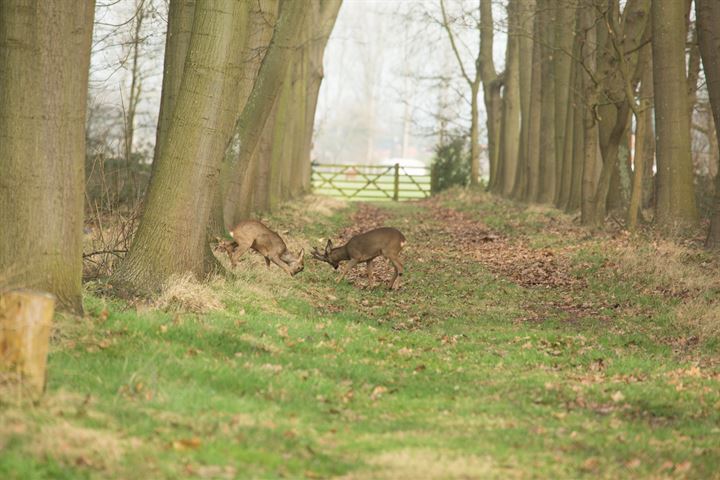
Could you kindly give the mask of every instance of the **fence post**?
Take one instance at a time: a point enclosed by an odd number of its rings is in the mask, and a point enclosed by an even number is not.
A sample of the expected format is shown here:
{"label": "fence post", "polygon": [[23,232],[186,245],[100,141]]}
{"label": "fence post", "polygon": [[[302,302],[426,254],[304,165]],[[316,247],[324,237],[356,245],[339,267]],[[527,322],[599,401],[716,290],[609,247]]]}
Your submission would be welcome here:
{"label": "fence post", "polygon": [[394,168],[394,189],[393,200],[398,202],[399,198],[399,163],[395,163]]}

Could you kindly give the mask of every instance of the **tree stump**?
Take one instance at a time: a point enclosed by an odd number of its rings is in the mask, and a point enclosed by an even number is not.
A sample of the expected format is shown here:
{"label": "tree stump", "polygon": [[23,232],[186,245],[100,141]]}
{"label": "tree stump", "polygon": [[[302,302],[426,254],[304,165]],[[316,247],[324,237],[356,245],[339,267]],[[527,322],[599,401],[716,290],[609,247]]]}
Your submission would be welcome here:
{"label": "tree stump", "polygon": [[[12,291],[0,294],[0,386],[4,392],[17,392],[17,397],[21,399],[26,395],[35,400],[42,395],[45,385],[47,355],[55,301],[54,296],[43,292],[36,292],[24,291]],[[0,399],[6,395],[0,395]]]}

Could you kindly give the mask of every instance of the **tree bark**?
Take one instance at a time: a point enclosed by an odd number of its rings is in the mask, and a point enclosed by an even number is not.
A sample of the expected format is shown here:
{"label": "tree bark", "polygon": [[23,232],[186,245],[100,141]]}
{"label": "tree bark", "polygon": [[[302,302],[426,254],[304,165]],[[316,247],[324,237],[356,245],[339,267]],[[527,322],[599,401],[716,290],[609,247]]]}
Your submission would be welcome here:
{"label": "tree bark", "polygon": [[26,394],[33,400],[38,398],[44,392],[46,381],[46,363],[54,309],[55,299],[52,295],[40,292],[26,291],[10,291],[0,295],[0,388],[7,385],[14,389],[19,389],[18,393],[21,398]]}
{"label": "tree bark", "polygon": [[232,127],[237,117],[237,86],[240,70],[237,53],[241,46],[245,14],[244,3],[238,0],[229,3],[219,0],[197,0],[183,76],[165,141],[162,146],[155,173],[149,186],[142,218],[130,251],[111,278],[113,285],[126,292],[143,294],[156,291],[173,275],[189,272],[202,278],[216,267],[209,251],[206,232],[223,154],[232,134]]}
{"label": "tree bark", "polygon": [[[253,3],[249,13],[248,35],[242,55],[242,73],[239,89],[238,111],[243,111],[252,92],[259,70],[272,38],[278,12],[279,4],[278,0],[262,0],[261,2]],[[253,155],[248,165],[247,172],[242,178],[238,198],[233,199],[233,203],[229,208],[226,202],[228,195],[228,185],[235,172],[237,158],[230,162],[226,161],[223,166],[221,180],[221,191],[216,196],[217,200],[213,208],[214,224],[210,228],[216,232],[222,232],[226,229],[231,229],[235,224],[232,215],[243,219],[248,217],[253,208],[253,200],[254,192],[259,186],[254,173],[261,168],[259,163],[261,156]],[[240,133],[236,124],[236,136]]]}
{"label": "tree bark", "polygon": [[636,126],[634,160],[634,171],[632,183],[631,195],[628,207],[627,220],[627,229],[633,232],[637,228],[639,213],[642,205],[646,168],[645,162],[653,159],[648,157],[646,150],[648,143],[647,139],[648,135],[647,129],[652,126],[651,111],[648,99],[652,97],[652,64],[651,51],[649,47],[644,47],[642,54],[647,57],[641,62],[642,70],[639,95],[640,99],[640,110],[636,114]]}
{"label": "tree bark", "polygon": [[569,193],[571,162],[571,150],[572,140],[566,141],[566,136],[572,136],[572,110],[571,88],[573,84],[573,53],[575,41],[574,34],[576,19],[576,1],[559,0],[556,4],[555,43],[554,65],[555,73],[555,131],[556,175],[557,181],[554,201],[556,206],[562,207],[566,204]]}
{"label": "tree bark", "polygon": [[[712,0],[695,0],[698,41],[712,110],[717,140],[720,142],[720,3]],[[720,168],[715,177],[715,191],[713,203],[713,212],[706,242],[706,247],[716,249],[720,248]],[[716,160],[720,163],[720,157]]]}
{"label": "tree bark", "polygon": [[518,6],[520,17],[519,48],[519,66],[520,100],[521,121],[517,171],[513,186],[512,197],[518,199],[525,199],[527,194],[528,170],[529,166],[528,158],[530,103],[534,25],[534,14],[535,4],[534,0],[521,0]]}
{"label": "tree bark", "polygon": [[489,186],[493,187],[498,180],[497,176],[499,157],[501,123],[502,105],[501,94],[502,81],[496,70],[493,58],[494,32],[494,26],[491,0],[480,0],[480,44],[478,60],[478,67],[483,89],[483,96],[487,118],[486,125],[488,138]]}
{"label": "tree bark", "polygon": [[593,224],[596,212],[594,203],[598,177],[598,161],[599,139],[596,110],[598,102],[598,85],[596,80],[598,60],[596,46],[598,42],[598,28],[595,20],[593,4],[594,0],[586,0],[582,14],[582,25],[580,31],[585,32],[581,59],[584,63],[583,76],[583,86],[584,98],[586,103],[583,118],[583,169],[581,191],[581,221],[584,225]]}
{"label": "tree bark", "polygon": [[[568,90],[566,110],[565,115],[565,125],[563,131],[563,151],[561,159],[559,163],[561,168],[560,172],[558,193],[556,199],[556,206],[561,209],[567,210],[569,206],[572,189],[573,175],[573,168],[575,164],[575,160],[573,156],[573,150],[576,136],[580,135],[580,131],[575,129],[576,123],[575,115],[581,100],[578,97],[578,67],[576,59],[579,55],[579,49],[576,44],[571,50],[570,77],[568,84]],[[577,11],[574,16],[577,17]]]}
{"label": "tree bark", "polygon": [[81,294],[83,205],[84,199],[85,123],[90,49],[94,10],[94,0],[27,0],[0,2],[0,267],[6,287],[43,289],[57,296],[60,308],[80,313],[82,309]]}
{"label": "tree bark", "polygon": [[541,63],[541,106],[540,123],[542,131],[540,138],[540,160],[539,171],[540,177],[538,195],[538,202],[543,203],[553,203],[555,195],[557,174],[556,167],[555,102],[555,75],[553,58],[555,45],[555,38],[553,31],[556,25],[555,14],[557,10],[554,5],[558,0],[541,0],[540,14],[542,25],[540,35]]}
{"label": "tree bark", "polygon": [[527,170],[527,183],[525,200],[537,203],[540,199],[540,165],[542,130],[541,120],[542,108],[542,47],[541,43],[543,36],[545,15],[543,13],[544,8],[543,0],[538,0],[535,9],[533,35],[534,41],[533,45],[529,108],[528,133],[528,142],[526,146]]}
{"label": "tree bark", "polygon": [[163,143],[166,139],[168,130],[172,119],[183,75],[189,45],[195,9],[196,0],[174,0],[169,3],[168,20],[164,58],[162,92],[156,132],[156,138],[153,157],[154,161],[151,167],[151,182],[156,170],[157,161],[160,157]]}
{"label": "tree bark", "polygon": [[507,7],[508,23],[508,37],[506,51],[505,79],[502,98],[503,108],[499,161],[498,186],[496,190],[505,196],[509,196],[512,192],[517,172],[520,137],[520,96],[519,53],[520,43],[518,0],[510,0]]}
{"label": "tree bark", "polygon": [[280,93],[301,32],[306,12],[305,2],[287,1],[281,3],[279,15],[274,30],[272,39],[259,70],[251,93],[237,123],[241,141],[240,151],[236,163],[232,166],[224,203],[225,211],[226,225],[233,225],[243,220],[238,201],[241,197],[241,186],[251,160],[254,155],[276,99]]}
{"label": "tree bark", "polygon": [[652,47],[653,53],[653,78],[655,97],[656,146],[657,154],[657,193],[656,220],[661,228],[672,229],[678,226],[696,225],[698,221],[698,213],[694,197],[693,170],[690,143],[690,121],[686,95],[678,95],[678,87],[686,84],[685,65],[685,5],[675,0],[653,0],[651,8],[653,35]]}

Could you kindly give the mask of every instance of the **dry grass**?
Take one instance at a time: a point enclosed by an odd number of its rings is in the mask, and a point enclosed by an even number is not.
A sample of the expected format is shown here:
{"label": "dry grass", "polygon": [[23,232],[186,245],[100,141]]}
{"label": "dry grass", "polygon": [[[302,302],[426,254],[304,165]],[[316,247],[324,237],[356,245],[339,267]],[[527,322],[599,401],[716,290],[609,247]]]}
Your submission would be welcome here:
{"label": "dry grass", "polygon": [[220,279],[214,279],[207,283],[200,283],[190,272],[183,275],[172,277],[167,283],[158,297],[155,302],[156,307],[164,310],[181,311],[197,313],[202,313],[215,310],[221,310],[223,306],[217,293],[210,285],[223,281]]}
{"label": "dry grass", "polygon": [[687,293],[700,292],[720,288],[720,277],[718,270],[718,265],[712,262],[700,260],[704,253],[700,249],[686,246],[667,240],[659,240],[652,243],[645,243],[641,246],[631,244],[618,249],[619,259],[618,268],[627,275],[633,277],[643,278],[659,289],[674,295]]}
{"label": "dry grass", "polygon": [[673,309],[675,323],[680,331],[686,332],[688,337],[694,336],[703,341],[720,338],[720,265],[715,257],[709,255],[707,251],[695,246],[677,243],[670,240],[657,240],[651,243],[642,239],[640,244],[632,242],[622,244],[616,248],[616,257],[612,266],[626,278],[635,279],[653,294],[659,294],[677,299],[680,303]]}
{"label": "dry grass", "polygon": [[703,340],[714,338],[720,338],[720,303],[716,301],[712,302],[704,299],[692,299],[687,301],[675,308],[675,312],[676,322],[680,325],[688,328]]}
{"label": "dry grass", "polygon": [[490,458],[481,458],[473,455],[459,456],[425,448],[411,448],[395,451],[385,452],[368,459],[374,469],[366,472],[356,472],[340,477],[347,480],[376,479],[410,480],[419,479],[469,479],[502,478],[515,478],[511,471],[505,470],[501,471],[496,463]]}

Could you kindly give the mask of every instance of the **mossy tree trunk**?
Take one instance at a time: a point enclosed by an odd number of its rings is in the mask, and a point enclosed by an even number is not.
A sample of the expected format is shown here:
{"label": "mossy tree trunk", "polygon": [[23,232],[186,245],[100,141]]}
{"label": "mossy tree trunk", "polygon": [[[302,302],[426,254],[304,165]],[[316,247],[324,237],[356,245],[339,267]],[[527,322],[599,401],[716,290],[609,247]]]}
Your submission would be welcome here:
{"label": "mossy tree trunk", "polygon": [[525,196],[521,199],[536,203],[540,197],[540,165],[542,129],[541,123],[542,107],[542,49],[541,40],[544,29],[544,5],[543,0],[539,0],[535,5],[533,34],[534,41],[532,47],[530,93],[528,112],[528,129],[526,149],[527,172],[526,179]]}
{"label": "mossy tree trunk", "polygon": [[520,138],[521,107],[520,102],[520,58],[519,54],[520,44],[519,30],[520,14],[518,10],[520,0],[510,0],[507,7],[508,23],[508,37],[506,51],[505,78],[503,90],[502,105],[503,110],[500,140],[500,149],[498,165],[497,184],[494,190],[508,197],[512,192],[517,173]]}
{"label": "mossy tree trunk", "polygon": [[[720,3],[712,0],[695,0],[698,38],[712,111],[717,138],[720,143]],[[706,246],[715,249],[720,248],[720,168],[715,178],[714,211],[711,220],[710,228],[706,240]],[[720,158],[715,159],[720,162]]]}
{"label": "mossy tree trunk", "polygon": [[518,158],[518,163],[511,196],[518,199],[526,198],[527,190],[528,161],[529,126],[532,66],[535,0],[520,0],[518,7],[520,17],[519,30],[519,72],[520,106],[521,119]]}
{"label": "mossy tree trunk", "polygon": [[[249,15],[248,36],[242,56],[242,76],[238,86],[239,94],[238,111],[242,112],[246,106],[252,92],[257,75],[272,38],[274,29],[277,19],[279,4],[279,0],[263,0],[251,3]],[[225,204],[228,197],[227,193],[231,179],[235,172],[237,158],[227,162],[223,165],[220,191],[217,195],[217,201],[213,208],[214,224],[210,228],[218,235],[225,229],[231,229],[234,225],[234,218],[247,218],[253,206],[252,197],[259,183],[254,174],[261,168],[258,164],[258,156],[254,155],[248,165],[248,169],[242,180],[239,197],[235,199],[231,205]],[[239,128],[236,124],[236,135],[240,135]]]}
{"label": "mossy tree trunk", "polygon": [[676,0],[652,0],[651,13],[653,33],[652,47],[653,53],[653,78],[655,97],[656,149],[657,153],[657,188],[656,221],[661,228],[672,229],[678,226],[696,225],[698,221],[698,211],[695,203],[691,152],[690,123],[687,95],[679,94],[686,82],[685,47],[686,20],[684,3]]}
{"label": "mossy tree trunk", "polygon": [[237,127],[240,137],[240,151],[237,160],[230,170],[224,204],[226,225],[234,225],[243,219],[243,208],[240,204],[243,182],[277,98],[281,93],[291,61],[298,46],[307,8],[306,2],[286,1],[281,3],[278,18],[274,28],[272,39],[258,72],[251,94],[239,117]]}
{"label": "mossy tree trunk", "polygon": [[558,0],[541,0],[539,13],[542,25],[538,34],[541,62],[540,122],[542,130],[540,137],[539,172],[539,179],[537,197],[538,202],[549,204],[554,201],[556,186],[556,165],[555,102],[556,86],[554,57],[556,20],[555,15],[557,11],[554,5]]}
{"label": "mossy tree trunk", "polygon": [[157,290],[173,275],[190,272],[202,278],[216,266],[209,252],[206,230],[217,184],[222,156],[230,138],[237,114],[237,84],[240,72],[237,52],[242,48],[243,27],[246,23],[245,6],[243,1],[198,0],[195,6],[192,26],[182,78],[168,128],[157,159],[154,173],[145,200],[145,209],[134,241],[127,256],[112,276],[112,283],[124,291],[143,294]]}
{"label": "mossy tree trunk", "polygon": [[14,1],[0,1],[0,274],[9,287],[27,287],[49,291],[57,297],[60,308],[81,313],[82,237],[84,192],[85,122],[90,50],[94,10],[94,0],[36,0]]}
{"label": "mossy tree trunk", "polygon": [[[174,0],[169,3],[168,24],[164,56],[162,91],[153,158],[157,161],[160,157],[162,145],[166,139],[173,115],[183,75],[190,39],[194,16],[196,0]],[[151,173],[155,172],[158,162],[152,162]]]}

